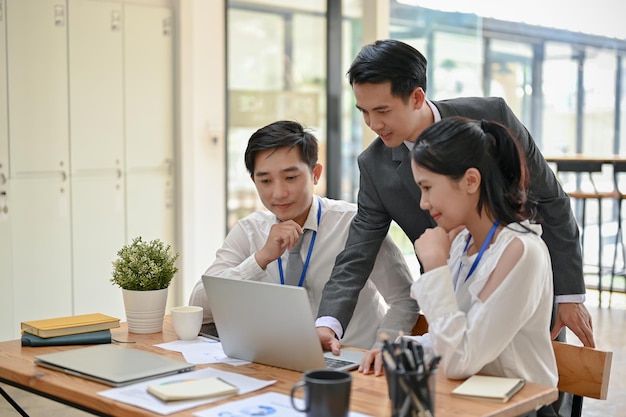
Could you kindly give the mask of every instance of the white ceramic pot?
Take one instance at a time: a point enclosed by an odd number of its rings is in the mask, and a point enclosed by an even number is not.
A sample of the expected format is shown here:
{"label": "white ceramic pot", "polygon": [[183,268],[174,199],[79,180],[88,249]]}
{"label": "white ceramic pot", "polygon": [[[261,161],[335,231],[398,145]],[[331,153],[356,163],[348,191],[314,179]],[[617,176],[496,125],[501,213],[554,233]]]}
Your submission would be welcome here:
{"label": "white ceramic pot", "polygon": [[139,291],[122,289],[126,318],[129,332],[143,334],[162,332],[164,317],[168,294],[168,288],[159,290]]}

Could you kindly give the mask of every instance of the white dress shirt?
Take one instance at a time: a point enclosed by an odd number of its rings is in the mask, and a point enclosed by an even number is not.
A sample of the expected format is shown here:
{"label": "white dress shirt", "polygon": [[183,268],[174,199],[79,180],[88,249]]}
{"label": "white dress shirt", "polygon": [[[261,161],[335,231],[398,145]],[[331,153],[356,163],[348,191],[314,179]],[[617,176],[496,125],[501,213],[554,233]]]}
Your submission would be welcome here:
{"label": "white dress shirt", "polygon": [[[353,317],[342,339],[342,344],[368,349],[375,344],[378,331],[384,330],[392,334],[400,330],[409,334],[417,318],[418,305],[410,296],[410,287],[413,282],[410,272],[401,252],[388,235],[382,245],[373,270],[359,297]],[[330,276],[336,257],[345,246],[351,221],[356,212],[356,204],[314,196],[312,206],[303,228],[316,230],[317,234],[303,286],[307,291],[313,316],[317,314],[324,286]],[[279,221],[270,211],[258,211],[240,220],[228,234],[222,247],[217,251],[215,260],[205,273],[206,275],[280,283],[278,261],[272,261],[264,271],[256,261],[254,254],[265,245],[272,225]],[[205,321],[212,320],[211,312],[201,279],[193,289],[189,304],[205,307]],[[306,259],[313,233],[306,233],[301,249],[301,256]],[[282,256],[283,269],[286,269],[288,254],[288,249]],[[317,224],[318,200],[322,211],[319,228]]]}
{"label": "white dress shirt", "polygon": [[[431,344],[436,354],[442,356],[442,367],[447,377],[455,379],[465,378],[479,372],[499,376],[520,377],[532,382],[555,386],[558,380],[557,369],[549,331],[553,300],[552,269],[548,250],[540,236],[541,226],[523,223],[539,234],[527,233],[519,224],[513,223],[501,230],[496,239],[488,248],[470,278],[465,280],[476,255],[468,257],[463,254],[469,232],[465,230],[458,235],[452,245],[448,264],[424,273],[412,286],[411,293],[418,301],[429,323],[429,333],[416,339],[427,346]],[[522,256],[510,273],[484,303],[478,297],[505,249],[513,239],[520,239],[524,248]]]}

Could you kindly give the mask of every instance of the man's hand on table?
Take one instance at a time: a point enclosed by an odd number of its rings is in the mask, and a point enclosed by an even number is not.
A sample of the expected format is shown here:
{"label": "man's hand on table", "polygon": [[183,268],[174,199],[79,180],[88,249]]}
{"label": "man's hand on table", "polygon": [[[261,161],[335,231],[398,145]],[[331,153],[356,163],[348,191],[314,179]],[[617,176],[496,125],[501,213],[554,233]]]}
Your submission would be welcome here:
{"label": "man's hand on table", "polygon": [[322,346],[325,351],[332,351],[336,355],[340,355],[341,342],[337,339],[334,331],[328,327],[321,326],[317,328],[318,335]]}

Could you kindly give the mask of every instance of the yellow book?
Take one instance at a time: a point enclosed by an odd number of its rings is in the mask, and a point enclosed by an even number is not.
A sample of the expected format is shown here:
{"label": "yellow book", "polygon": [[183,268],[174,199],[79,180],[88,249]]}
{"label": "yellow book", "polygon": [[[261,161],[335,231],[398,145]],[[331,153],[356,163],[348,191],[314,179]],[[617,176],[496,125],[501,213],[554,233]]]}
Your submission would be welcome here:
{"label": "yellow book", "polygon": [[109,329],[119,327],[120,319],[99,313],[79,315],[55,318],[31,321],[21,323],[21,327],[22,331],[44,338],[62,336]]}

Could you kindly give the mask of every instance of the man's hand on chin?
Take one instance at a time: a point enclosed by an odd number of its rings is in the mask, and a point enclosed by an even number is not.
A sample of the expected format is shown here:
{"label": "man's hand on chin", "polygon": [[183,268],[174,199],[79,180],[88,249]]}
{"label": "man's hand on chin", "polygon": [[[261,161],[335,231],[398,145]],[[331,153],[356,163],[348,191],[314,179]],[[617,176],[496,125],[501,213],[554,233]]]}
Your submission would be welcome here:
{"label": "man's hand on chin", "polygon": [[322,346],[325,351],[332,351],[336,355],[340,355],[341,342],[337,339],[334,331],[328,327],[321,326],[317,328],[318,335]]}

